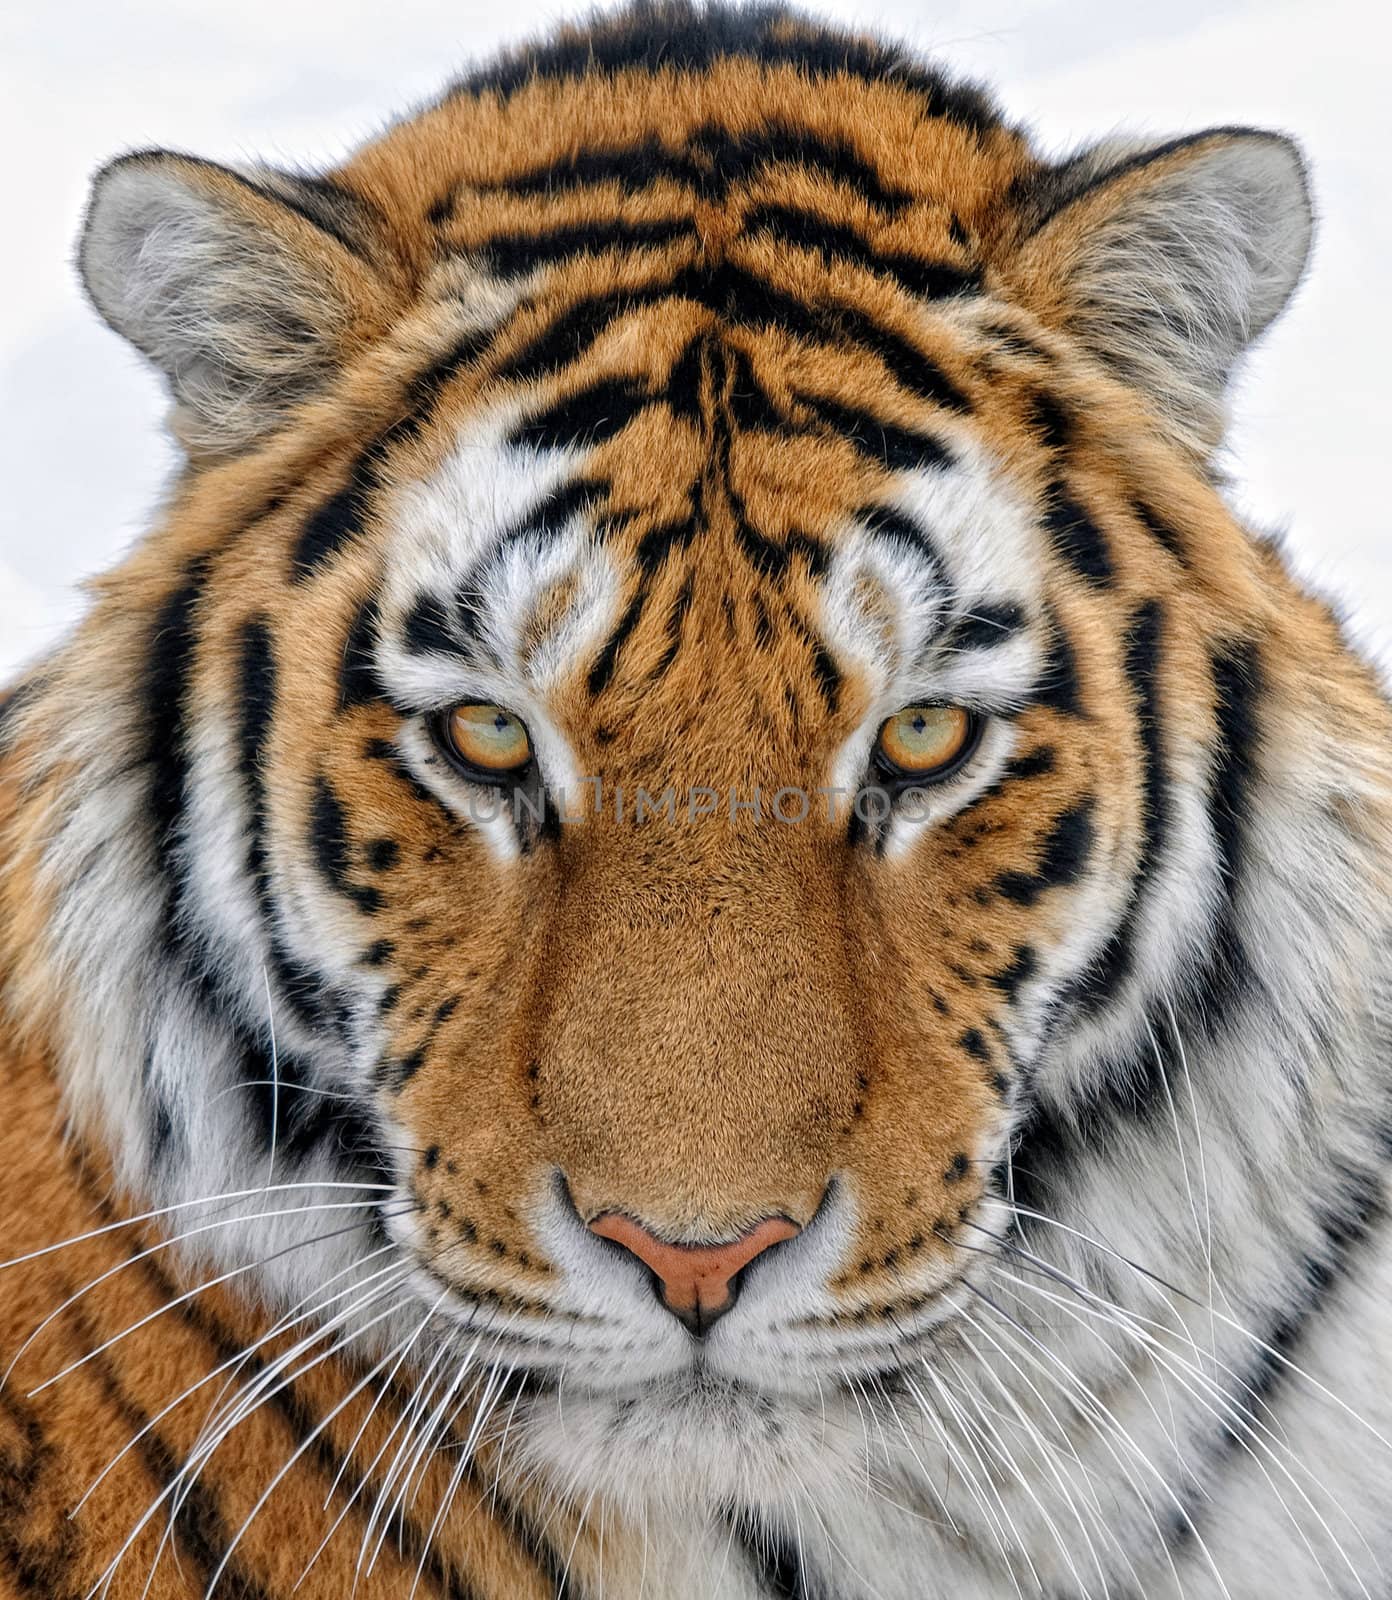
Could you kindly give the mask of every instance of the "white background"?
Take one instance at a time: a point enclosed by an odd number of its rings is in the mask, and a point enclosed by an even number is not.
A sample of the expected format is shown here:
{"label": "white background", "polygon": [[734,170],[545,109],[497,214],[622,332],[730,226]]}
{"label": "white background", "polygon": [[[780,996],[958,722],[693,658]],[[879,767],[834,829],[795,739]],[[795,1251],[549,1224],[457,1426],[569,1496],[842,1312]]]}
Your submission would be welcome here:
{"label": "white background", "polygon": [[[79,580],[105,567],[139,532],[170,468],[158,383],[84,305],[70,262],[91,171],[122,149],[161,144],[224,160],[331,161],[397,111],[428,97],[468,61],[568,13],[564,6],[519,0],[504,8],[466,0],[121,0],[8,0],[0,9],[0,145],[4,191],[0,284],[0,683],[79,614]],[[1392,557],[1381,480],[1387,446],[1384,386],[1392,372],[1392,319],[1386,305],[1392,244],[1388,145],[1389,9],[1366,0],[1276,4],[1255,0],[945,0],[934,6],[918,0],[812,0],[807,8],[891,33],[992,86],[1009,114],[1032,125],[1047,148],[1060,151],[1120,128],[1163,134],[1237,122],[1280,126],[1298,135],[1311,158],[1321,218],[1313,271],[1286,318],[1250,365],[1239,393],[1230,465],[1238,505],[1265,525],[1284,527],[1301,567],[1348,604],[1363,638],[1392,659]]]}

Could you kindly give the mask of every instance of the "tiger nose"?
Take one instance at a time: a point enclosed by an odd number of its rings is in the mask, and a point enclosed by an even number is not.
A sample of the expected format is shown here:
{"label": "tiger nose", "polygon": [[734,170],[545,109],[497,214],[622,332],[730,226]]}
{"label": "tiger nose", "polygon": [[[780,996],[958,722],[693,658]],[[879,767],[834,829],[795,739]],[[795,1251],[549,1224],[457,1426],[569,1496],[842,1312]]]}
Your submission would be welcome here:
{"label": "tiger nose", "polygon": [[666,1242],[636,1220],[614,1211],[595,1218],[588,1226],[598,1236],[617,1243],[644,1263],[654,1275],[660,1301],[698,1337],[735,1305],[738,1275],[760,1254],[800,1233],[800,1227],[783,1216],[768,1217],[734,1241],[713,1245],[696,1245]]}

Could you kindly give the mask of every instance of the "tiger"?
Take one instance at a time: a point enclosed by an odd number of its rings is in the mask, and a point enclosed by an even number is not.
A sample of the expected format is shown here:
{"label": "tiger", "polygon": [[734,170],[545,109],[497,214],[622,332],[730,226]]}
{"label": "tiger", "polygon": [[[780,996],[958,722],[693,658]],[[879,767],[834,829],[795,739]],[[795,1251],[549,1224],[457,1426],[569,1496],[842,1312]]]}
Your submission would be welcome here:
{"label": "tiger", "polygon": [[978,89],[888,43],[780,8],[640,0],[481,65],[325,172],[224,165],[161,149],[122,155],[96,175],[78,254],[94,309],[164,376],[181,462],[147,533],[92,590],[86,617],[14,684],[3,721],[0,1595],[6,1600],[602,1600],[1140,1600],[1385,1595],[1392,1556],[1391,787],[1388,701],[1341,618],[1234,509],[1223,454],[1231,381],[1304,275],[1314,216],[1304,158],[1287,136],[1238,126],[1047,156]]}

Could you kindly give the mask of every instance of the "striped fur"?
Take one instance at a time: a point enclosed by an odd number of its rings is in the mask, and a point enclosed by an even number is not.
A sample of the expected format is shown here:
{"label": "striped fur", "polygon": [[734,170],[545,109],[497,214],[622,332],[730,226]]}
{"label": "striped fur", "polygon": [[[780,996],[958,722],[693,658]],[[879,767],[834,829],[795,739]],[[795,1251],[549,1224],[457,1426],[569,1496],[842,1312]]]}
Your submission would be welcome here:
{"label": "striped fur", "polygon": [[[0,1340],[0,1595],[596,1597],[1243,1597],[1383,1594],[1392,1560],[1392,1248],[1387,1235],[1388,711],[1375,677],[1213,483],[1228,377],[1295,288],[1309,243],[1300,159],[1281,137],[1232,129],[1048,165],[982,95],[883,47],[770,10],[641,6],[483,69],[319,178],[136,154],[98,177],[81,256],[96,307],[167,375],[188,463],[150,535],[98,586],[88,619],[14,691],[0,721],[0,980],[6,1028]],[[736,1306],[698,1341],[659,1306],[639,1265],[584,1225],[617,1210],[682,1243],[727,1241],[774,1213],[802,1228],[746,1270]],[[919,796],[861,805],[880,723],[925,700],[970,707],[982,737],[959,773]],[[465,699],[501,704],[527,722],[537,760],[508,805],[459,774],[431,734],[439,713]]]}

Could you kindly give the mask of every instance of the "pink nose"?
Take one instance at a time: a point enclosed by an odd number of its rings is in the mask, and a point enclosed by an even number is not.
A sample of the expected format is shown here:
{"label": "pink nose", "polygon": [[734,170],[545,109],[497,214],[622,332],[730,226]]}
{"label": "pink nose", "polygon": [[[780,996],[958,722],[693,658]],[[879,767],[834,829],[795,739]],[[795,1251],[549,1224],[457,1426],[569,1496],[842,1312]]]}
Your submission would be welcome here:
{"label": "pink nose", "polygon": [[662,1303],[694,1333],[703,1334],[712,1323],[734,1305],[736,1276],[762,1252],[799,1234],[800,1226],[783,1217],[768,1217],[735,1241],[714,1245],[690,1245],[665,1242],[640,1223],[620,1213],[608,1212],[589,1223],[591,1231],[622,1246],[644,1263],[656,1277]]}

